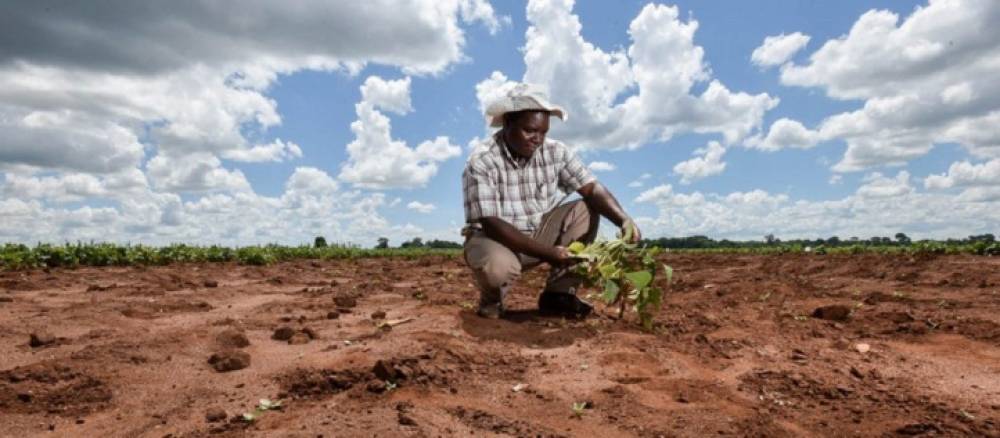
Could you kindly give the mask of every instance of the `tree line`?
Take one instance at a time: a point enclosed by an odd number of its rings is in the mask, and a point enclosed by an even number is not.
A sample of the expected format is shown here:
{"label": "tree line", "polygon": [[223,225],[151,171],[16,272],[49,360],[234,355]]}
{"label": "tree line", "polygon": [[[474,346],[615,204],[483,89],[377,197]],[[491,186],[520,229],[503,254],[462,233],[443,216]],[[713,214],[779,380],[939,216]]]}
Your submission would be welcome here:
{"label": "tree line", "polygon": [[713,249],[736,248],[755,248],[782,245],[796,245],[804,247],[838,247],[859,245],[864,246],[906,246],[916,243],[933,243],[949,245],[962,245],[979,243],[992,244],[996,242],[995,236],[990,233],[969,236],[963,239],[927,240],[914,241],[904,233],[898,232],[891,238],[887,236],[873,236],[869,238],[862,238],[856,237],[842,238],[835,236],[827,238],[783,240],[772,234],[765,235],[762,240],[732,240],[726,239],[716,240],[706,236],[698,235],[683,237],[665,237],[654,239],[643,239],[641,244],[663,248],[680,249]]}
{"label": "tree line", "polygon": [[[714,249],[737,248],[756,248],[781,245],[796,245],[804,247],[839,247],[860,245],[865,246],[905,246],[917,243],[932,243],[950,245],[962,245],[979,243],[992,244],[997,242],[995,235],[991,233],[972,235],[962,239],[951,238],[943,240],[923,240],[915,241],[902,231],[892,236],[873,236],[868,238],[831,236],[827,238],[803,239],[791,239],[783,240],[772,234],[765,235],[761,240],[734,240],[724,239],[718,240],[702,235],[697,235],[682,237],[664,237],[652,239],[643,239],[641,243],[645,246],[675,249]],[[418,236],[399,244],[396,248],[461,249],[462,243],[437,239],[425,241]],[[374,249],[394,248],[387,237],[379,237]],[[326,246],[325,238],[316,237],[315,247]]]}

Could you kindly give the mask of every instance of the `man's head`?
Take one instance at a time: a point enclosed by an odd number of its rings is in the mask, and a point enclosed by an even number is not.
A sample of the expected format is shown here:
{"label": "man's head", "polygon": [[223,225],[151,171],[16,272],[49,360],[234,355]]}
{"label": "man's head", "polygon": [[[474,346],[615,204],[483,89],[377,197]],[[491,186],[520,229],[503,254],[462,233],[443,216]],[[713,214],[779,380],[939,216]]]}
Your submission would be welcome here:
{"label": "man's head", "polygon": [[518,83],[512,86],[502,95],[490,102],[486,109],[486,120],[490,121],[490,126],[498,128],[502,126],[506,129],[510,120],[515,119],[520,123],[524,117],[528,117],[530,113],[542,112],[546,115],[553,115],[566,121],[566,111],[561,107],[550,102],[548,96],[540,86],[530,84]]}
{"label": "man's head", "polygon": [[508,112],[503,115],[503,135],[506,142],[514,153],[524,158],[530,158],[535,151],[544,143],[549,127],[550,112],[540,110],[526,110],[524,111]]}

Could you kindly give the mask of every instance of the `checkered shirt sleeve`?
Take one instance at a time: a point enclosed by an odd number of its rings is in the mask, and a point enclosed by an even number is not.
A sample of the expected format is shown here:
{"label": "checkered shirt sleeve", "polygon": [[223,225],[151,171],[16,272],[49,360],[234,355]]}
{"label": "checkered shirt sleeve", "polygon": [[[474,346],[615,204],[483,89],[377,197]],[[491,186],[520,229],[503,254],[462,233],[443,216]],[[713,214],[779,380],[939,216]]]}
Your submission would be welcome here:
{"label": "checkered shirt sleeve", "polygon": [[497,217],[501,215],[500,198],[500,192],[497,186],[497,178],[479,161],[473,160],[468,163],[462,176],[465,215],[467,223],[473,223],[485,217]]}
{"label": "checkered shirt sleeve", "polygon": [[585,185],[597,180],[592,173],[582,162],[569,148],[562,145],[561,151],[564,155],[561,160],[565,163],[558,173],[560,190],[568,194],[576,191]]}

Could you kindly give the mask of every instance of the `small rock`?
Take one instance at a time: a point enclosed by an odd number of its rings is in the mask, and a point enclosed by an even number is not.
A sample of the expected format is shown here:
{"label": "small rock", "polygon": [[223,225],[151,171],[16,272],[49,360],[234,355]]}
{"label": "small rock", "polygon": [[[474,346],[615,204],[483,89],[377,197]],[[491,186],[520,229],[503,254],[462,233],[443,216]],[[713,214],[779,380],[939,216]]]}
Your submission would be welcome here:
{"label": "small rock", "polygon": [[218,286],[218,281],[214,280],[206,280],[203,282],[203,286],[207,288],[217,288]]}
{"label": "small rock", "polygon": [[885,312],[878,315],[881,318],[899,324],[909,323],[915,321],[912,315],[906,312]]}
{"label": "small rock", "polygon": [[308,344],[312,339],[306,334],[301,332],[299,333],[295,333],[287,342],[291,345],[297,345]]}
{"label": "small rock", "polygon": [[908,424],[897,429],[895,433],[902,435],[911,435],[911,436],[924,434],[933,431],[940,432],[940,429],[936,426],[932,424],[922,423],[911,423],[913,424]]}
{"label": "small rock", "polygon": [[250,342],[244,333],[236,329],[229,328],[219,333],[216,338],[217,343],[222,347],[227,348],[243,348],[249,346]]}
{"label": "small rock", "polygon": [[373,372],[377,378],[384,381],[389,380],[396,380],[400,373],[393,365],[387,362],[382,360],[378,360],[373,367]]}
{"label": "small rock", "polygon": [[337,319],[340,317],[340,313],[336,311],[329,311],[326,316],[327,319]]}
{"label": "small rock", "polygon": [[310,327],[305,327],[300,331],[309,337],[310,339],[315,340],[320,338],[318,331]]}
{"label": "small rock", "polygon": [[845,321],[849,319],[851,312],[850,308],[844,305],[830,305],[817,308],[813,311],[812,316],[815,318],[833,321]]}
{"label": "small rock", "polygon": [[859,352],[860,353],[866,353],[870,351],[870,345],[865,343],[859,343],[855,345],[855,350]]}
{"label": "small rock", "polygon": [[205,411],[205,417],[207,422],[219,422],[225,420],[228,416],[225,410],[218,407],[212,407]]}
{"label": "small rock", "polygon": [[337,296],[333,299],[335,304],[339,307],[344,308],[351,308],[356,307],[357,303],[356,299],[354,297],[346,296]]}
{"label": "small rock", "polygon": [[371,315],[371,319],[375,320],[384,319],[386,318],[386,312],[381,310],[380,310],[373,312]]}
{"label": "small rock", "polygon": [[417,424],[415,420],[407,414],[403,412],[398,412],[397,415],[399,425],[412,426],[416,426]]}
{"label": "small rock", "polygon": [[379,380],[375,380],[370,382],[367,386],[367,391],[375,393],[383,393],[386,389],[386,382]]}
{"label": "small rock", "polygon": [[292,338],[296,333],[294,329],[288,326],[281,326],[274,331],[272,335],[272,340],[286,341]]}
{"label": "small rock", "polygon": [[30,335],[29,345],[34,348],[40,347],[52,344],[56,342],[56,337],[49,333],[45,332],[37,332]]}
{"label": "small rock", "polygon": [[209,358],[208,363],[218,372],[226,372],[244,369],[250,365],[250,355],[246,352],[234,350],[215,353]]}

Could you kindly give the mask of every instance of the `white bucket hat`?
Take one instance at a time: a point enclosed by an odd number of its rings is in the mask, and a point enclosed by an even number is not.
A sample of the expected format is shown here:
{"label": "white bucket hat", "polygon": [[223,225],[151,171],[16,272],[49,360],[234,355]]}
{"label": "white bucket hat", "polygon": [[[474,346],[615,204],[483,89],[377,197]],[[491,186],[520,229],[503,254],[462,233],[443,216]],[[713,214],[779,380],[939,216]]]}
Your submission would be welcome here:
{"label": "white bucket hat", "polygon": [[486,109],[485,114],[490,123],[490,127],[501,127],[503,123],[503,115],[507,113],[528,110],[534,110],[545,111],[565,121],[567,117],[565,110],[561,107],[549,102],[547,94],[538,85],[523,83],[516,83],[505,95],[489,104]]}

